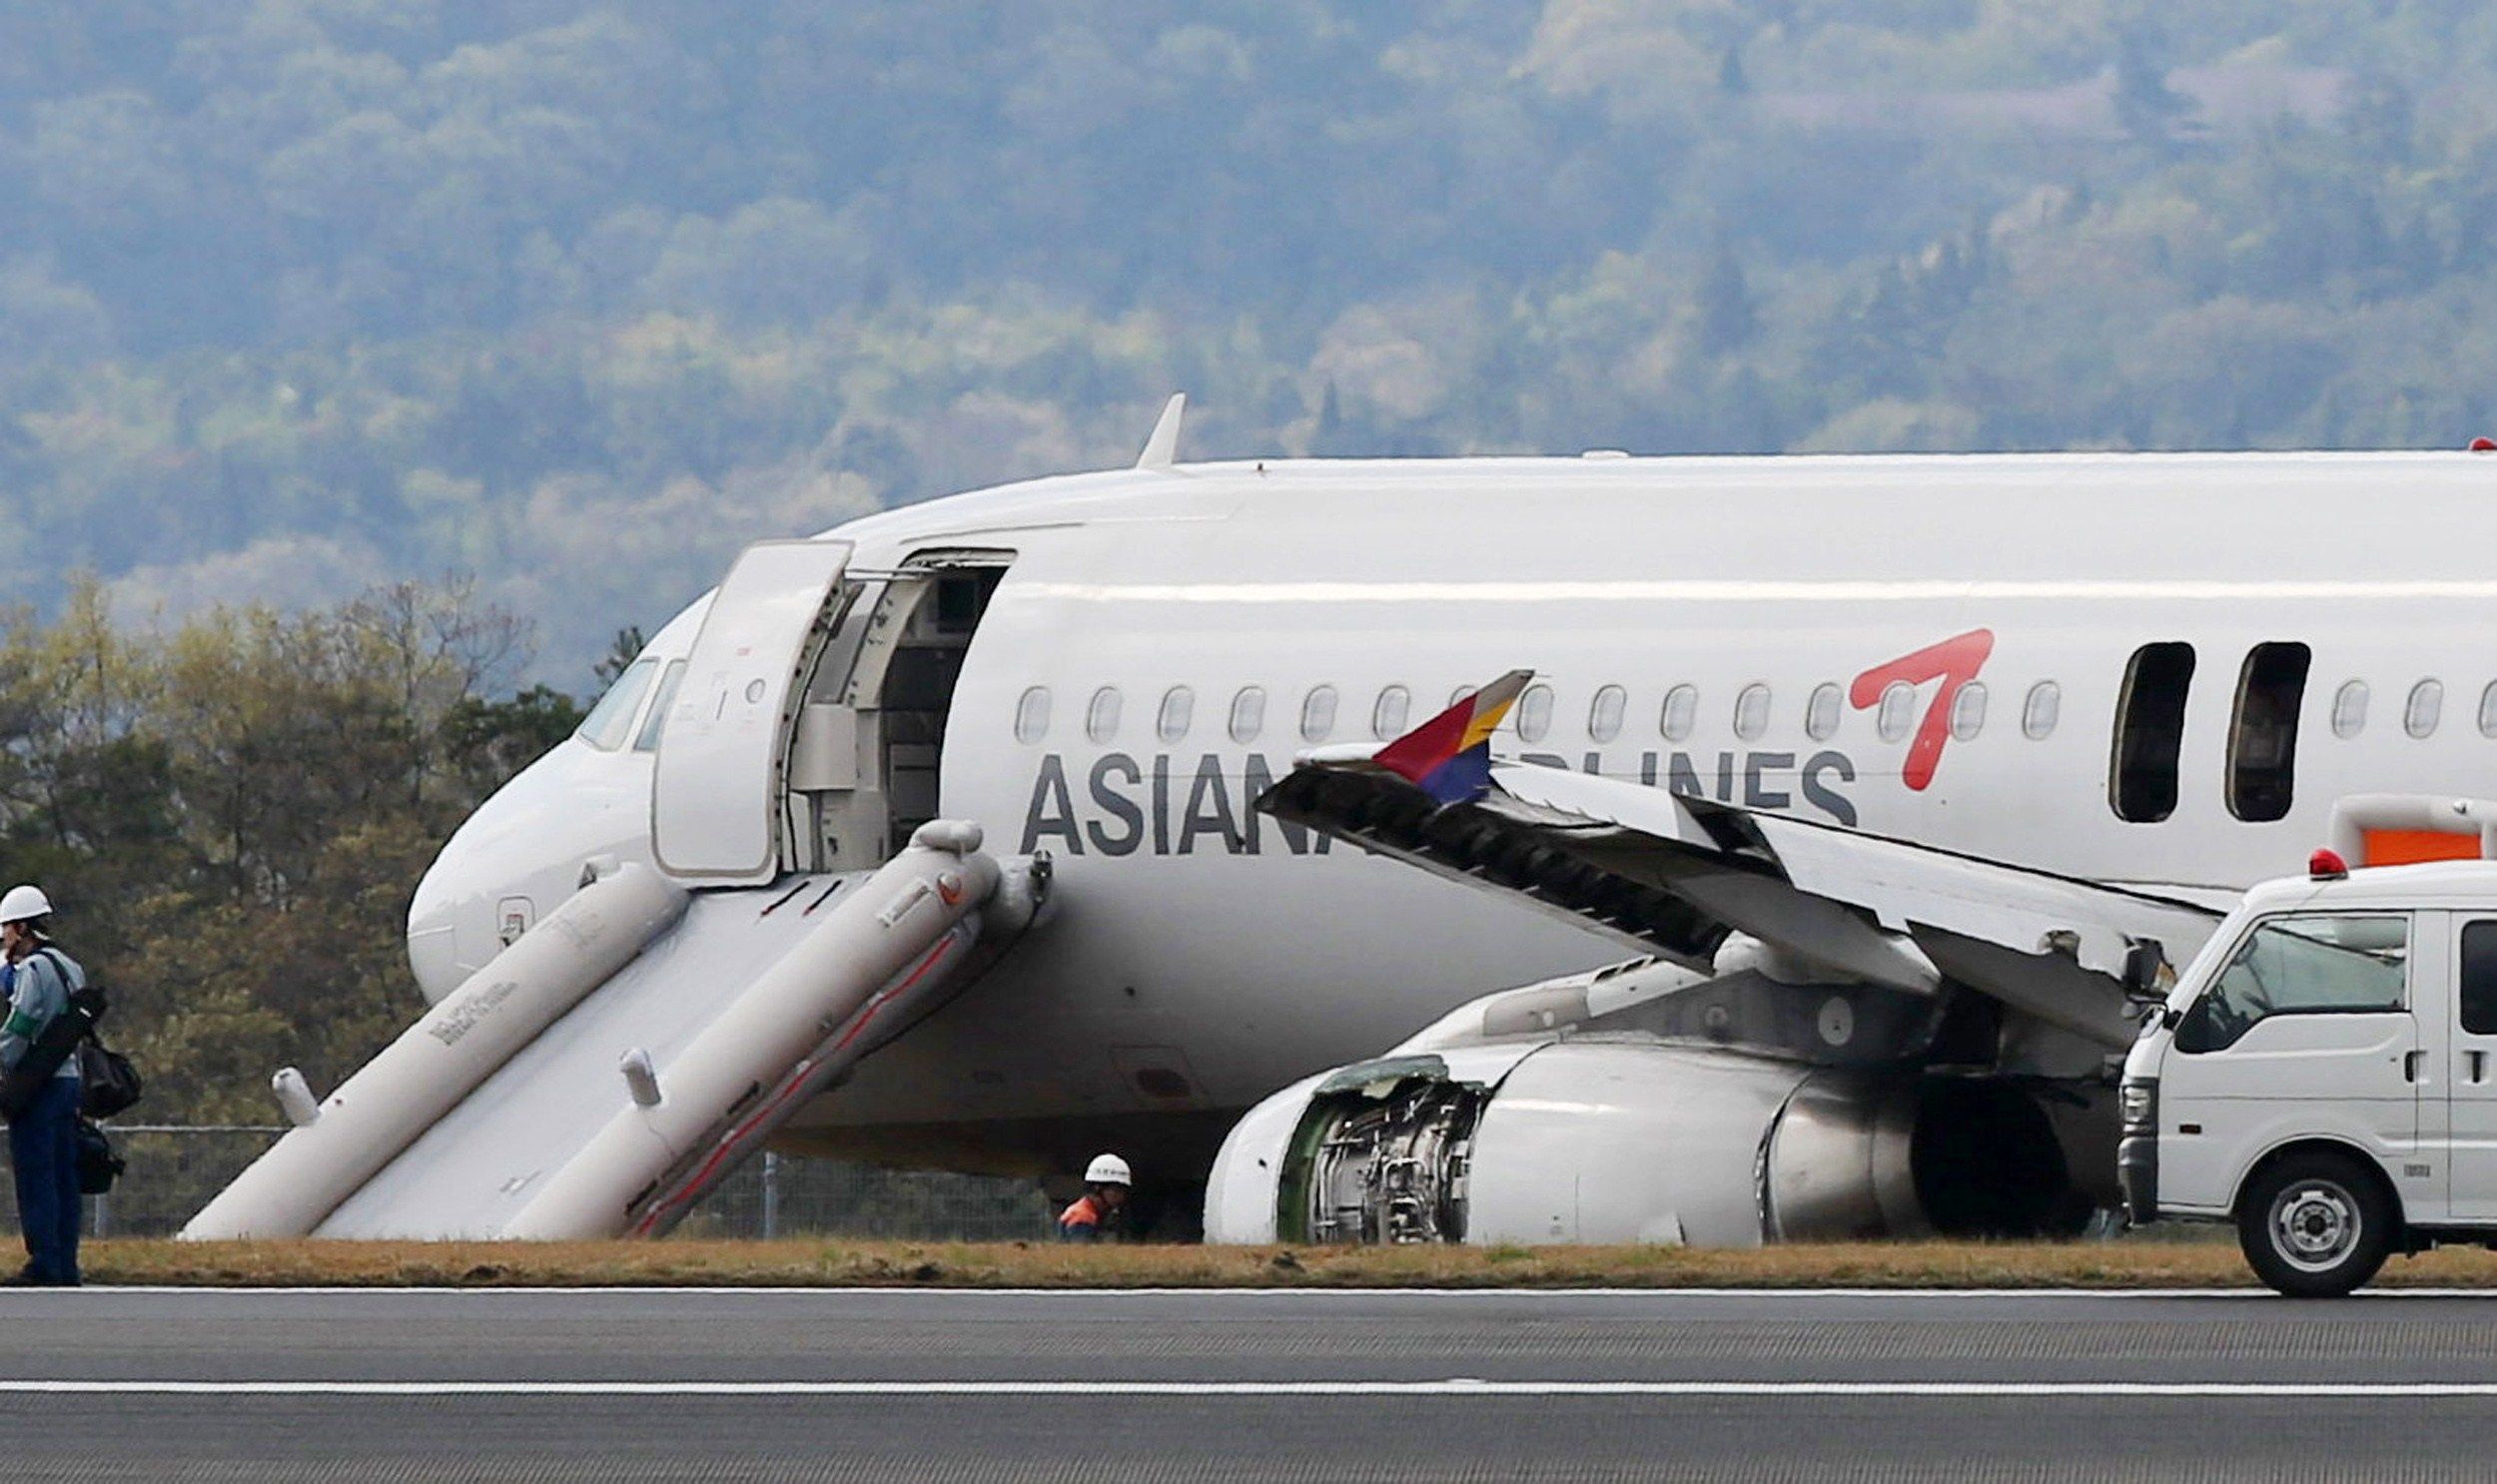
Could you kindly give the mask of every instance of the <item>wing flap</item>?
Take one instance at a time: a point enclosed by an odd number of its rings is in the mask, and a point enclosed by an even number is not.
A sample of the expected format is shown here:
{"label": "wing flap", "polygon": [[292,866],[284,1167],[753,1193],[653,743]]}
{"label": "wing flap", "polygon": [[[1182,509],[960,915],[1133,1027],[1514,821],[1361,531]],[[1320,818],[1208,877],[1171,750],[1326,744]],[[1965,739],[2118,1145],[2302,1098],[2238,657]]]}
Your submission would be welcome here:
{"label": "wing flap", "polygon": [[1555,911],[1687,968],[1706,970],[1729,933],[1744,933],[1831,977],[1930,995],[1948,980],[2113,1049],[2131,1041],[2120,977],[2128,948],[2147,941],[2178,965],[2208,937],[2220,914],[2195,903],[1666,792],[1629,781],[1495,759],[1472,792],[1451,801],[1370,759],[1336,753],[1305,759],[1257,800],[1257,808],[1439,874]]}

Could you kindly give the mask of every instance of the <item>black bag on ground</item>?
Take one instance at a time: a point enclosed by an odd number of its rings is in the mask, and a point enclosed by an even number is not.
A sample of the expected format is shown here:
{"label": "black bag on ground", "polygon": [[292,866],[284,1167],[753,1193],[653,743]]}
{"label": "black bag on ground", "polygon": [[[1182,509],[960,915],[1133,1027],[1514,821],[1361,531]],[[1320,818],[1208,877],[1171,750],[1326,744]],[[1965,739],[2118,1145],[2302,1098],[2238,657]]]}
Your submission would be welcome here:
{"label": "black bag on ground", "polygon": [[15,1066],[0,1081],[0,1113],[13,1120],[22,1114],[67,1058],[76,1053],[81,1042],[87,1039],[107,1008],[102,991],[91,986],[70,994],[64,1010],[47,1023]]}
{"label": "black bag on ground", "polygon": [[92,1030],[77,1048],[80,1071],[80,1112],[86,1118],[101,1119],[116,1115],[139,1102],[143,1094],[142,1080],[130,1058],[107,1047]]}
{"label": "black bag on ground", "polygon": [[115,1152],[104,1129],[94,1122],[82,1117],[77,1128],[77,1172],[79,1188],[84,1195],[101,1195],[109,1192],[126,1168],[126,1161]]}

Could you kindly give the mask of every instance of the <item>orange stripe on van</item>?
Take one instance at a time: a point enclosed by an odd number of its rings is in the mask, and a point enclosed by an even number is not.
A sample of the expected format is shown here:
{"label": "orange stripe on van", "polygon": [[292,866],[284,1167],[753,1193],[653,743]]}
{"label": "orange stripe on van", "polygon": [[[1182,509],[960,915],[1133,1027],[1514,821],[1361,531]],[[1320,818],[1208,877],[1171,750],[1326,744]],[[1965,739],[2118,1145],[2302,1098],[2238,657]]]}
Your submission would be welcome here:
{"label": "orange stripe on van", "polygon": [[2480,858],[2479,834],[2416,830],[2368,830],[2363,833],[2365,866],[2381,866],[2452,860],[2471,860]]}

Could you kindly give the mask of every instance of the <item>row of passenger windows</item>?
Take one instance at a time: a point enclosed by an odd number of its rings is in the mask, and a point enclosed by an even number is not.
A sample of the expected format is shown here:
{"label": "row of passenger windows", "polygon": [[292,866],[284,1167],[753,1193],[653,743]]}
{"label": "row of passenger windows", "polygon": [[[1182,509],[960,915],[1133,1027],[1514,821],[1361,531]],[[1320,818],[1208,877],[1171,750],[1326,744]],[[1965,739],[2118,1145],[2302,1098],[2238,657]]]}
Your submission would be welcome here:
{"label": "row of passenger windows", "polygon": [[[1301,740],[1320,743],[1337,735],[1342,703],[1336,686],[1320,684],[1302,694],[1296,725]],[[1900,681],[1883,690],[1874,707],[1873,727],[1884,741],[1904,741],[1917,722],[1917,688]],[[1623,735],[1630,701],[1624,686],[1608,684],[1592,693],[1586,718],[1586,737],[1607,744]],[[1686,741],[1698,727],[1700,699],[1698,688],[1684,683],[1666,691],[1657,716],[1657,732],[1668,742]],[[1368,734],[1383,741],[1402,734],[1413,721],[1413,696],[1406,686],[1390,684],[1379,691],[1368,712]],[[1552,733],[1558,701],[1550,685],[1533,685],[1521,695],[1513,721],[1519,741],[1541,743]],[[1769,734],[1774,696],[1769,685],[1754,682],[1736,693],[1731,720],[1736,738],[1753,742]],[[1846,706],[1844,690],[1832,681],[1815,687],[1804,700],[1803,729],[1816,742],[1836,737]],[[1154,717],[1154,735],[1164,743],[1179,743],[1191,733],[1197,706],[1195,690],[1182,684],[1165,691]],[[1248,685],[1233,695],[1225,724],[1232,741],[1245,744],[1258,740],[1266,724],[1267,692]],[[2021,709],[2021,731],[2035,741],[2051,736],[2060,717],[2061,690],[2055,681],[2039,681],[2028,690]],[[1983,682],[1964,683],[1953,699],[1948,722],[1952,736],[1963,741],[1977,737],[1986,724],[1991,695]],[[1118,687],[1104,686],[1093,692],[1084,713],[1084,736],[1098,744],[1119,737],[1126,703]],[[1015,714],[1015,736],[1025,744],[1044,741],[1051,728],[1053,697],[1048,686],[1025,690]],[[1473,687],[1460,687],[1448,698],[1451,705],[1470,694]]]}
{"label": "row of passenger windows", "polygon": [[[2432,736],[2441,722],[2445,686],[2433,677],[2416,681],[2407,694],[2402,713],[2403,728],[2410,737],[2422,739]],[[2330,720],[2335,736],[2346,739],[2356,737],[2366,725],[2371,694],[2367,683],[2351,678],[2336,690]],[[2497,681],[2482,690],[2476,722],[2481,735],[2497,739]]]}
{"label": "row of passenger windows", "polygon": [[[2263,644],[2250,651],[2241,678],[2231,741],[2231,773],[2286,773],[2292,763],[2296,713],[2306,678],[2308,652],[2303,644]],[[2190,644],[2144,645],[2129,665],[2118,723],[2118,813],[2128,818],[2163,818],[2173,799],[2158,807],[2155,776],[2134,808],[2158,813],[2128,813],[2121,785],[2127,741],[2149,742],[2151,755],[2180,739],[2182,712],[2194,665]],[[577,734],[592,746],[614,751],[630,737],[635,751],[652,751],[686,665],[682,659],[661,666],[647,657],[631,665],[581,723]],[[2434,734],[2442,721],[2445,686],[2432,676],[2413,683],[2405,697],[2400,721],[2408,736],[2422,740]],[[2328,718],[2333,735],[2346,741],[2365,731],[2372,695],[2366,680],[2351,678],[2336,688]],[[1625,687],[1607,683],[1591,696],[1585,729],[1590,740],[1608,744],[1623,734],[1629,709]],[[1915,724],[1916,688],[1899,681],[1883,691],[1875,707],[1874,727],[1883,741],[1903,741]],[[1811,690],[1804,705],[1803,731],[1816,742],[1835,738],[1846,707],[1841,686],[1827,681]],[[2021,733],[2034,741],[2050,737],[2060,719],[2061,687],[2048,679],[2030,686],[2021,709]],[[1335,735],[1340,704],[1336,687],[1320,684],[1304,694],[1297,723],[1302,739],[1319,743]],[[1731,720],[1738,739],[1756,742],[1769,732],[1773,696],[1767,683],[1753,683],[1738,691]],[[1666,742],[1684,741],[1698,726],[1698,688],[1679,683],[1663,696],[1657,727]],[[1521,696],[1514,723],[1520,740],[1535,744],[1550,735],[1557,703],[1552,687],[1535,684]],[[1964,742],[1979,735],[1988,719],[1989,693],[1984,682],[1970,681],[1954,697],[1948,724],[1953,737]],[[1186,739],[1194,724],[1195,692],[1184,684],[1166,691],[1155,716],[1155,735],[1168,744]],[[1265,728],[1266,692],[1252,685],[1235,693],[1226,729],[1234,742],[1254,742]],[[1406,686],[1390,685],[1380,690],[1370,710],[1370,734],[1389,740],[1409,727],[1412,697]],[[1084,731],[1092,742],[1109,742],[1120,732],[1124,702],[1117,687],[1101,687],[1088,704]],[[1036,686],[1023,693],[1014,728],[1020,742],[1039,742],[1050,730],[1051,692]],[[2480,735],[2497,739],[2497,680],[2480,691],[2476,720]],[[655,679],[657,693],[645,713],[640,704]],[[2156,773],[2154,755],[2139,760]],[[1460,686],[1449,705],[1471,692]]]}
{"label": "row of passenger windows", "polygon": [[[2191,644],[2168,641],[2142,645],[2127,665],[2114,719],[2109,801],[2117,816],[2132,823],[2164,820],[2176,808],[2183,724],[2197,657]],[[2285,818],[2292,800],[2298,723],[2312,654],[2302,642],[2252,645],[2239,669],[2227,745],[2225,798],[2232,815],[2252,822]],[[1917,723],[1917,687],[1897,681],[1871,699],[1875,732],[1884,742],[1903,742]],[[2403,700],[2400,725],[2412,739],[2430,738],[2443,720],[2444,685],[2432,676],[2411,684]],[[1296,723],[1300,739],[1317,744],[1337,735],[1341,702],[1336,686],[1320,684],[1301,695]],[[1589,696],[1585,734],[1599,745],[1619,739],[1628,723],[1629,697],[1625,687],[1608,683]],[[2355,739],[2368,725],[2371,690],[2366,680],[2351,678],[2336,686],[2326,719],[2335,738]],[[1803,701],[1802,730],[1816,742],[1836,737],[1850,699],[1834,681],[1815,686]],[[2020,701],[2019,730],[2032,741],[2051,737],[2060,721],[2061,688],[2053,679],[2032,684]],[[1735,737],[1748,743],[1768,735],[1774,710],[1771,686],[1755,682],[1737,691],[1730,719]],[[1534,745],[1551,735],[1559,702],[1551,686],[1537,684],[1521,694],[1514,722],[1519,741]],[[1950,736],[1963,742],[1978,737],[1987,723],[1991,693],[1982,681],[1969,681],[1952,696],[1947,721]],[[1266,730],[1267,692],[1248,685],[1232,696],[1224,729],[1235,744],[1254,743]],[[1698,725],[1700,694],[1695,685],[1679,684],[1665,691],[1656,728],[1666,742],[1685,741]],[[1369,733],[1382,741],[1402,734],[1413,719],[1413,693],[1403,685],[1380,689],[1369,709]],[[1154,733],[1164,744],[1184,741],[1195,723],[1196,693],[1184,684],[1165,691],[1154,717]],[[1121,731],[1124,701],[1117,686],[1095,690],[1084,712],[1084,734],[1095,743],[1111,743]],[[1015,735],[1024,743],[1040,743],[1050,731],[1052,696],[1047,686],[1025,690],[1015,714]],[[2480,693],[2476,720],[2481,735],[2497,739],[2497,680]],[[1471,693],[1460,686],[1449,705]]]}
{"label": "row of passenger windows", "polygon": [[[2293,710],[2304,683],[2304,659],[2283,660],[2280,651],[2303,651],[2303,645],[2263,645],[2251,655],[2239,705],[2240,748],[2256,766],[2294,741],[2294,717],[2277,714],[2282,706]],[[2126,729],[2148,738],[2177,732],[2192,671],[2189,644],[2144,646],[2127,676]],[[1917,687],[1897,681],[1879,695],[1873,724],[1882,741],[1904,741],[1916,723]],[[1336,736],[1341,702],[1337,687],[1320,684],[1303,694],[1297,718],[1300,737],[1316,743]],[[2429,677],[2409,687],[2400,720],[2409,737],[2433,736],[2442,721],[2444,685]],[[2356,738],[2367,726],[2372,693],[2367,681],[2350,678],[2335,690],[2328,723],[2337,738]],[[1590,699],[1585,735],[1599,744],[1614,741],[1625,731],[1629,695],[1620,685],[1604,685]],[[2061,687],[2047,679],[2030,686],[2021,706],[2020,732],[2034,741],[2051,736],[2060,720]],[[1766,737],[1772,718],[1772,687],[1756,682],[1738,691],[1731,716],[1734,735],[1745,742]],[[1802,730],[1815,741],[1835,738],[1846,708],[1844,691],[1835,683],[1823,683],[1807,694]],[[1992,696],[1984,681],[1970,681],[1954,695],[1948,723],[1952,737],[1964,741],[1978,737],[1987,723]],[[1684,741],[1697,729],[1700,696],[1696,687],[1682,683],[1664,693],[1657,730],[1666,742]],[[1558,703],[1551,686],[1535,685],[1521,695],[1514,723],[1519,740],[1534,744],[1550,736]],[[1255,741],[1265,730],[1267,692],[1248,685],[1233,695],[1225,728],[1236,743]],[[1192,733],[1197,694],[1184,684],[1166,691],[1155,714],[1154,733],[1163,742],[1180,742]],[[1369,710],[1369,734],[1388,740],[1408,729],[1413,696],[1406,686],[1382,688]],[[1095,690],[1085,712],[1085,735],[1095,743],[1117,738],[1124,719],[1124,695],[1116,686]],[[1018,741],[1039,743],[1050,730],[1053,700],[1048,686],[1025,691],[1014,720]],[[2481,735],[2497,739],[2497,681],[2479,695],[2477,725]],[[1473,688],[1459,687],[1447,704],[1463,699]]]}

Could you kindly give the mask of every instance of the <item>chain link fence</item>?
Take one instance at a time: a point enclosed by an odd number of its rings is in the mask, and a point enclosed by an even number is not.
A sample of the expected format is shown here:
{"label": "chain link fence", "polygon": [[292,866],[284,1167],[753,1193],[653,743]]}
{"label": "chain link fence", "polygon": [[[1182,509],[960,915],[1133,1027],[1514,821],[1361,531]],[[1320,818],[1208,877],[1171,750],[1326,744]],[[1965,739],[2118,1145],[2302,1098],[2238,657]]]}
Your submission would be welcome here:
{"label": "chain link fence", "polygon": [[[712,1190],[676,1230],[680,1237],[729,1239],[812,1236],[929,1241],[1042,1241],[1055,1237],[1054,1204],[1030,1180],[912,1171],[766,1153],[747,1162]],[[114,1192],[87,1201],[91,1235],[169,1236],[287,1130],[279,1125],[110,1125],[114,1145],[128,1166]],[[2120,1217],[2108,1211],[2084,1233],[2091,1240],[2233,1241],[2229,1225],[2164,1222],[2128,1230]],[[0,1235],[16,1233],[15,1203],[0,1186]]]}
{"label": "chain link fence", "polygon": [[[747,1162],[710,1192],[677,1229],[685,1237],[746,1238],[813,1235],[936,1241],[1041,1240],[1054,1235],[1053,1206],[1033,1181],[905,1170],[767,1154]],[[88,1198],[88,1230],[92,1235],[169,1236],[286,1131],[283,1126],[115,1124],[107,1131],[128,1168],[111,1194]],[[0,1234],[16,1232],[15,1203],[0,1190]]]}
{"label": "chain link fence", "polygon": [[683,1236],[736,1237],[811,1235],[938,1241],[1047,1240],[1055,1235],[1054,1207],[1032,1180],[889,1169],[817,1159],[791,1158],[768,1152],[744,1164],[707,1195],[676,1231]]}

